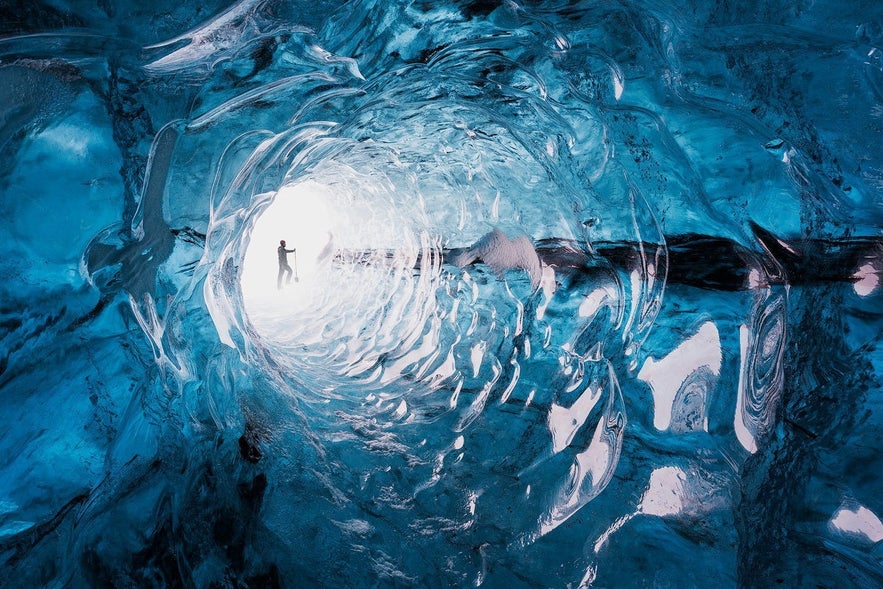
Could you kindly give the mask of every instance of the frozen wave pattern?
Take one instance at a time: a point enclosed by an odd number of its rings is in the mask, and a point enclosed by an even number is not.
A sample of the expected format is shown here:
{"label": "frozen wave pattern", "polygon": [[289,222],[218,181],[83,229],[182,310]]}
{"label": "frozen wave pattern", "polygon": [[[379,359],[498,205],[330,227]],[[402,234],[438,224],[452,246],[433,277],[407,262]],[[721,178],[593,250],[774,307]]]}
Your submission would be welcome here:
{"label": "frozen wave pattern", "polygon": [[[534,33],[503,32],[446,44],[424,60],[372,73],[370,60],[363,68],[367,81],[325,64],[294,113],[274,88],[249,90],[262,108],[286,111],[286,127],[234,134],[217,168],[208,233],[206,301],[223,339],[274,380],[280,392],[293,398],[323,444],[334,443],[336,460],[354,470],[379,468],[391,453],[404,451],[411,472],[394,486],[388,509],[398,509],[401,497],[474,495],[475,534],[482,538],[499,525],[487,499],[504,487],[504,472],[517,474],[528,500],[525,520],[506,524],[510,536],[528,544],[555,529],[603,491],[616,470],[628,421],[616,373],[637,362],[639,347],[652,325],[665,287],[665,240],[640,188],[613,162],[597,105],[577,93],[549,97],[544,77],[525,64],[535,60]],[[249,302],[240,266],[261,216],[286,197],[284,187],[318,186],[329,217],[330,251],[311,277],[293,286],[304,298],[301,304]],[[249,99],[230,100],[185,127],[185,143],[205,133],[222,134],[240,125]],[[497,454],[476,454],[490,431],[505,431],[511,412],[520,413],[521,450],[505,441]],[[615,264],[593,249],[595,240],[630,243]],[[488,478],[462,486],[456,473],[466,465]],[[488,461],[506,464],[499,473]]]}
{"label": "frozen wave pattern", "polygon": [[762,289],[757,293],[750,317],[751,324],[740,326],[740,346],[742,358],[738,390],[735,429],[738,439],[745,449],[753,453],[757,451],[758,441],[769,433],[774,422],[780,396],[784,388],[783,359],[787,334],[787,293]]}

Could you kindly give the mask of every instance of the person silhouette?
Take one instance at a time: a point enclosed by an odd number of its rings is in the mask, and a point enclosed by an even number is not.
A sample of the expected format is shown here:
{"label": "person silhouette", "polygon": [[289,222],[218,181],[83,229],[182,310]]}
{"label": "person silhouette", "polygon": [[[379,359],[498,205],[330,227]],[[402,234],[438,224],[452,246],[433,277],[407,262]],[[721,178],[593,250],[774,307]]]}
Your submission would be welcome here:
{"label": "person silhouette", "polygon": [[292,269],[287,260],[287,254],[296,252],[296,248],[290,249],[286,249],[286,240],[280,240],[280,245],[277,249],[279,266],[279,271],[277,279],[277,289],[281,290],[283,277],[287,272],[286,284],[290,284],[292,275]]}

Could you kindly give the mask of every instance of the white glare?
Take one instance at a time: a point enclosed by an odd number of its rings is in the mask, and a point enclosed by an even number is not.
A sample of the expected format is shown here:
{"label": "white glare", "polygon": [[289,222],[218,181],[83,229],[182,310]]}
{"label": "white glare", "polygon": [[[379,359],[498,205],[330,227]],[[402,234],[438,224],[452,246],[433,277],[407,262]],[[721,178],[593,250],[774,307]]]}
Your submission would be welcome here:
{"label": "white glare", "polygon": [[651,474],[649,483],[638,507],[638,512],[650,515],[656,515],[660,517],[678,515],[684,508],[684,502],[686,473],[678,467],[666,466],[654,470]]}
{"label": "white glare", "polygon": [[[241,285],[244,301],[248,307],[250,303],[267,303],[283,295],[288,299],[297,298],[306,291],[320,264],[329,264],[333,255],[333,226],[332,217],[326,204],[330,200],[327,188],[313,182],[305,182],[300,184],[283,187],[276,195],[273,201],[255,222],[251,231],[249,244],[244,259]],[[277,252],[281,240],[286,240],[286,249],[297,251],[288,254],[288,262],[295,274],[289,284],[283,281],[281,290],[277,289],[277,278],[279,267]]]}
{"label": "white glare", "polygon": [[857,270],[853,276],[854,280],[854,291],[860,296],[867,296],[873,293],[880,284],[880,276],[876,271],[873,263],[866,263]]}
{"label": "white glare", "polygon": [[830,521],[830,526],[840,531],[865,537],[871,542],[875,543],[883,540],[883,524],[877,515],[864,506],[848,507],[844,505],[833,516]]}

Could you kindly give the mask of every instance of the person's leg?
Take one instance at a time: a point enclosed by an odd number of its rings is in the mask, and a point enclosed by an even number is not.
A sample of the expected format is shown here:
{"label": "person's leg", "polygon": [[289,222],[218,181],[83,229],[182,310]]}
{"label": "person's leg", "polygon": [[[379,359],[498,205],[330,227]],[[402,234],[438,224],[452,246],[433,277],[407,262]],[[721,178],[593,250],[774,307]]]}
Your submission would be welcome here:
{"label": "person's leg", "polygon": [[285,272],[287,275],[286,280],[286,284],[290,284],[291,283],[292,275],[292,269],[290,265],[286,265],[285,268]]}
{"label": "person's leg", "polygon": [[281,290],[282,286],[282,280],[284,272],[284,267],[280,265],[280,266],[277,278],[277,289]]}

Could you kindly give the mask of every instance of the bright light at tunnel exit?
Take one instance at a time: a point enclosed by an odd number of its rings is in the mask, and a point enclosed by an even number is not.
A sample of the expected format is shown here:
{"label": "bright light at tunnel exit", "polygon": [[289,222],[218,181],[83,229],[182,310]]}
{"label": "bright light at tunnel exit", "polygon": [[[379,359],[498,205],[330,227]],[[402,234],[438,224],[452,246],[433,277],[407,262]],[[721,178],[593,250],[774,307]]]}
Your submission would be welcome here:
{"label": "bright light at tunnel exit", "polygon": [[[320,263],[330,263],[326,255],[331,247],[333,235],[332,217],[326,204],[329,199],[328,188],[313,182],[305,182],[286,186],[279,190],[273,201],[261,214],[252,227],[248,246],[244,257],[241,284],[243,297],[247,300],[263,300],[281,297],[295,297],[307,287],[316,273]],[[279,267],[277,252],[281,240],[286,240],[286,249],[296,249],[295,253],[288,253],[288,263],[296,273],[288,285],[283,278],[282,289],[277,290],[277,278]]]}

